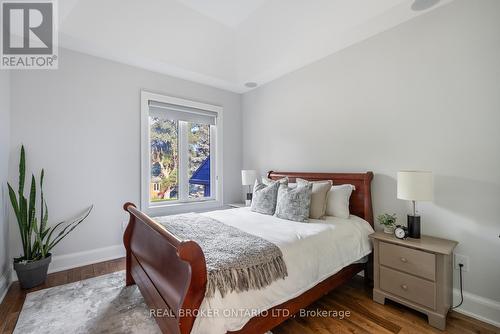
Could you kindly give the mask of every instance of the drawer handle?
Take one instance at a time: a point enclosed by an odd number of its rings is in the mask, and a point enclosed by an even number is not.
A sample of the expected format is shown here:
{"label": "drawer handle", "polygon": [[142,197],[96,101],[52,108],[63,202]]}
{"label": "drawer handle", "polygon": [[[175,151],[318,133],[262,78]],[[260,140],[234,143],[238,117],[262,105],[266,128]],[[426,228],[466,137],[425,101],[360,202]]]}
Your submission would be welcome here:
{"label": "drawer handle", "polygon": [[406,284],[402,284],[401,287],[402,289],[406,291],[407,289],[408,291],[408,286]]}
{"label": "drawer handle", "polygon": [[402,257],[400,258],[401,262],[405,263],[409,261],[404,257]]}

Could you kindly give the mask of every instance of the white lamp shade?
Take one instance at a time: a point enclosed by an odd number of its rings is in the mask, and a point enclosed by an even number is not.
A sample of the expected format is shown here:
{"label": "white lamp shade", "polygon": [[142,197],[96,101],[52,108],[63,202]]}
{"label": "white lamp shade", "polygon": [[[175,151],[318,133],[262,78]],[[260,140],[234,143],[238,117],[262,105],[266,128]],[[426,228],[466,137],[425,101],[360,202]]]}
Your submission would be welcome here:
{"label": "white lamp shade", "polygon": [[242,179],[242,185],[253,185],[255,182],[257,174],[255,170],[243,170],[241,171]]}
{"label": "white lamp shade", "polygon": [[432,172],[426,171],[399,171],[397,177],[397,198],[399,199],[417,201],[433,201],[433,179]]}

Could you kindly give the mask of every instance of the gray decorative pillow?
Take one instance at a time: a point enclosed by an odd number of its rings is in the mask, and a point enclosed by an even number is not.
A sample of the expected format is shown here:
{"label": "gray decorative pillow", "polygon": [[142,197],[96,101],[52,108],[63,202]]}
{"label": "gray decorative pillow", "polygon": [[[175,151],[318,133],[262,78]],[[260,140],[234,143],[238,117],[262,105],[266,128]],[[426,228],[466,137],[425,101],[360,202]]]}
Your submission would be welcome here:
{"label": "gray decorative pillow", "polygon": [[251,206],[251,211],[257,212],[262,214],[273,215],[275,211],[276,207],[277,195],[280,184],[279,182],[273,182],[268,185],[263,184],[257,179],[254,186],[253,195]]}
{"label": "gray decorative pillow", "polygon": [[277,180],[273,180],[266,177],[262,177],[262,183],[267,186],[268,186],[276,182],[279,183],[284,183],[288,184],[289,180],[288,177],[285,177]]}
{"label": "gray decorative pillow", "polygon": [[296,188],[289,188],[287,184],[280,184],[278,191],[276,210],[274,215],[279,218],[300,222],[307,222],[309,217],[310,211],[311,196],[313,184],[308,182],[307,184],[303,185],[298,184]]}

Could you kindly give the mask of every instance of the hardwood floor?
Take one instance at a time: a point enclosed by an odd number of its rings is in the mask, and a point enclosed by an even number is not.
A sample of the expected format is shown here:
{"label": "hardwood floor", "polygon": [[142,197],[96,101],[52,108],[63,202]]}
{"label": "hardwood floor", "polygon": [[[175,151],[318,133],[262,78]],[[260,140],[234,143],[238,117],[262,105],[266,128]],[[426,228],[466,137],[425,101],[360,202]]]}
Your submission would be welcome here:
{"label": "hardwood floor", "polygon": [[[405,307],[389,301],[384,306],[371,301],[371,289],[364,284],[362,278],[356,277],[349,283],[340,287],[311,305],[307,310],[311,312],[316,311],[330,311],[327,317],[311,316],[297,317],[290,319],[273,330],[273,334],[302,334],[355,333],[451,333],[500,334],[500,328],[479,321],[451,311],[447,321],[447,330],[443,332],[429,326],[424,315]],[[27,293],[34,291],[101,275],[125,269],[124,258],[85,266],[51,274],[44,285],[30,290],[22,290],[17,282],[11,286],[4,300],[0,305],[0,333],[12,333]],[[340,319],[341,312],[344,312],[344,318]],[[334,317],[333,311],[337,311],[337,317]]]}

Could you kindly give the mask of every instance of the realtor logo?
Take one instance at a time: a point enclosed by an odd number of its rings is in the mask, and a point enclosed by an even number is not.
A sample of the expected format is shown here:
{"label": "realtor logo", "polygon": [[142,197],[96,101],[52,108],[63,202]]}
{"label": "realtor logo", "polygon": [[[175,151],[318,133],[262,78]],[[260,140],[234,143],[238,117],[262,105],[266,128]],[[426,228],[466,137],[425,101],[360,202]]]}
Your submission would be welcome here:
{"label": "realtor logo", "polygon": [[55,1],[51,0],[41,1],[13,1],[3,0],[1,2],[1,16],[2,21],[1,30],[1,57],[0,68],[5,69],[57,69],[58,63],[58,49],[56,24],[57,22]]}

